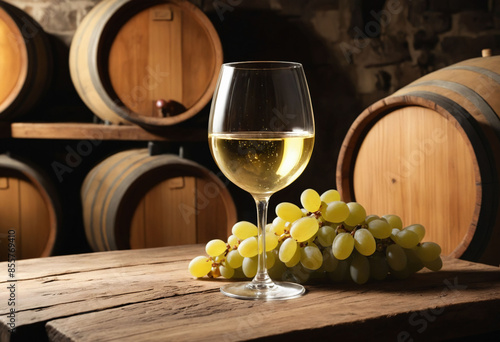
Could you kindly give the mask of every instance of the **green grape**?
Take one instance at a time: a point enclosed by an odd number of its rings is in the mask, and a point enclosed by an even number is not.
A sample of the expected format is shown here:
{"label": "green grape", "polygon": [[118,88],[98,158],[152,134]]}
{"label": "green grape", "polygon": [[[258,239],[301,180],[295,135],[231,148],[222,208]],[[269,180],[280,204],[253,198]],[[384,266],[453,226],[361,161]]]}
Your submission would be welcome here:
{"label": "green grape", "polygon": [[376,248],[376,243],[374,238],[372,234],[366,229],[357,229],[354,234],[354,246],[359,253],[364,256],[370,256],[375,252]]}
{"label": "green grape", "polygon": [[[278,237],[272,233],[268,233],[265,237],[266,245],[266,252],[272,251],[274,249],[278,246],[279,240],[278,242]],[[260,245],[259,248],[259,253],[262,252],[262,249]]]}
{"label": "green grape", "polygon": [[424,266],[422,262],[418,257],[413,249],[404,249],[405,253],[407,257],[407,269],[408,267],[410,273],[415,273],[421,270]]}
{"label": "green grape", "polygon": [[405,253],[402,247],[396,244],[392,244],[386,247],[386,258],[389,266],[392,270],[397,271],[401,271],[406,268],[407,264],[407,258]]}
{"label": "green grape", "polygon": [[367,282],[370,277],[370,264],[367,257],[357,253],[356,252],[353,256],[349,269],[351,278],[355,283],[359,284],[363,284]]}
{"label": "green grape", "polygon": [[304,246],[311,245],[312,245],[317,247],[316,242],[315,244],[316,236],[315,234],[314,236],[307,240],[303,242],[300,243]]}
{"label": "green grape", "polygon": [[419,243],[419,239],[418,235],[414,232],[413,231],[404,229],[404,230],[399,231],[396,236],[396,240],[395,242],[401,246],[401,247],[409,249],[414,247]]}
{"label": "green grape", "polygon": [[275,259],[274,265],[270,268],[268,268],[268,273],[272,280],[282,280],[283,276],[283,275],[287,270],[286,265],[283,263],[275,256],[274,261]]}
{"label": "green grape", "polygon": [[317,232],[319,228],[318,221],[313,217],[304,217],[295,221],[292,225],[290,230],[290,234],[292,238],[299,242],[303,242],[313,237]]}
{"label": "green grape", "polygon": [[295,266],[296,265],[300,262],[301,254],[301,248],[297,248],[295,251],[294,255],[292,257],[289,261],[285,262],[285,265],[290,268]]}
{"label": "green grape", "polygon": [[298,263],[298,264],[291,268],[291,272],[293,275],[293,277],[297,283],[303,283],[307,282],[310,278],[312,272],[306,268],[300,263]]}
{"label": "green grape", "polygon": [[258,232],[258,228],[253,223],[246,221],[240,221],[235,224],[232,228],[232,234],[233,234],[240,240],[244,240],[248,238],[253,236],[257,236]]}
{"label": "green grape", "polygon": [[328,203],[336,201],[340,201],[341,198],[339,192],[336,190],[332,189],[324,192],[320,197],[321,201]]}
{"label": "green grape", "polygon": [[333,272],[328,273],[329,278],[333,281],[335,282],[339,282],[347,280],[349,276],[350,260],[351,259],[347,259],[345,260],[339,260],[337,266]]}
{"label": "green grape", "polygon": [[366,212],[363,206],[356,202],[348,202],[347,205],[349,209],[349,216],[344,220],[345,224],[351,226],[355,226],[362,223],[366,217]]}
{"label": "green grape", "polygon": [[273,250],[269,253],[273,253],[274,254],[276,259],[279,260],[279,248],[277,248]]}
{"label": "green grape", "polygon": [[396,244],[398,239],[397,235],[400,231],[399,229],[395,228],[393,228],[391,232],[390,239],[391,237],[391,240],[395,242]]}
{"label": "green grape", "polygon": [[307,246],[303,248],[301,248],[301,250],[300,263],[306,268],[310,270],[316,270],[320,268],[322,264],[323,260],[323,257],[321,251],[315,246]]}
{"label": "green grape", "polygon": [[427,268],[432,271],[439,271],[442,267],[443,265],[441,257],[439,257],[431,261],[427,261],[422,264]]}
{"label": "green grape", "polygon": [[286,224],[287,222],[279,217],[277,217],[273,220],[272,224],[272,228],[271,230],[275,235],[280,236],[284,233],[286,226]]}
{"label": "green grape", "polygon": [[241,255],[238,251],[239,250],[233,250],[229,252],[226,257],[226,261],[229,266],[234,269],[241,267],[243,261],[243,257]]}
{"label": "green grape", "polygon": [[365,222],[367,224],[372,221],[376,219],[380,219],[381,218],[377,215],[368,215],[367,217],[366,215]]}
{"label": "green grape", "polygon": [[311,272],[305,268],[299,263],[295,264],[297,265],[291,266],[286,270],[286,271],[283,276],[283,280],[285,281],[289,281],[299,283],[304,283],[309,280]]}
{"label": "green grape", "polygon": [[222,255],[215,257],[215,259],[213,259],[215,263],[220,264],[225,264],[226,260],[226,256]]}
{"label": "green grape", "polygon": [[239,243],[239,239],[233,234],[228,237],[227,242],[230,247],[234,249],[235,247],[236,249]]}
{"label": "green grape", "polygon": [[290,238],[287,238],[281,245],[279,251],[279,259],[283,262],[287,263],[286,262],[290,261],[295,254],[298,247],[297,243],[294,239]]}
{"label": "green grape", "polygon": [[272,230],[272,223],[268,223],[267,225],[266,223],[265,229],[266,233],[269,232],[273,231]]}
{"label": "green grape", "polygon": [[320,206],[319,210],[321,214],[325,214],[323,213],[325,212],[328,205],[326,202],[322,201]]}
{"label": "green grape", "polygon": [[220,266],[219,269],[220,273],[224,278],[228,279],[232,278],[235,272],[234,269],[228,266]]}
{"label": "green grape", "polygon": [[232,278],[235,279],[242,279],[246,278],[242,270],[242,267],[238,267],[240,268],[234,269],[234,274]]}
{"label": "green grape", "polygon": [[307,270],[308,273],[309,271],[309,279],[312,280],[318,280],[322,281],[325,277],[326,276],[322,263],[322,265],[319,269],[315,270],[309,270],[305,268],[303,269]]}
{"label": "green grape", "polygon": [[319,248],[313,241],[315,239],[312,239],[307,242],[302,243],[305,245],[303,246],[310,246],[314,247]]}
{"label": "green grape", "polygon": [[238,247],[238,251],[242,257],[250,258],[256,256],[258,253],[258,244],[257,237],[249,237],[241,242]]}
{"label": "green grape", "polygon": [[[389,274],[394,278],[403,279],[425,267],[435,272],[442,268],[441,247],[435,242],[421,242],[425,235],[425,228],[419,224],[413,224],[404,228],[401,218],[396,215],[367,215],[362,205],[356,202],[343,203],[337,190],[329,190],[320,195],[314,189],[306,189],[301,193],[300,201],[303,208],[288,202],[279,203],[275,209],[277,216],[273,221],[265,226],[266,266],[272,278],[300,282],[327,276],[334,281],[352,280],[359,284],[365,283],[371,278],[379,280],[385,279]],[[251,278],[255,276],[258,268],[258,259],[257,255],[263,244],[258,244],[258,228],[251,222],[239,221],[232,228],[232,233],[227,239],[227,243],[218,239],[211,240],[206,245],[205,250],[209,257],[199,256],[189,262],[188,271],[195,277],[202,277],[206,275],[215,278],[222,276],[227,279],[234,278]],[[377,243],[380,239],[382,249],[385,245],[385,252],[377,251]],[[336,225],[342,227],[337,235]]]}
{"label": "green grape", "polygon": [[396,215],[385,215],[381,217],[383,218],[388,222],[391,227],[392,228],[396,228],[400,230],[402,229],[402,221],[400,217]]}
{"label": "green grape", "polygon": [[318,229],[317,236],[318,242],[324,247],[329,247],[331,246],[336,235],[335,229],[329,226],[323,226]]}
{"label": "green grape", "polygon": [[344,260],[350,256],[354,248],[354,239],[350,233],[342,232],[337,235],[334,239],[332,246],[332,252],[335,258],[339,260]]}
{"label": "green grape", "polygon": [[299,207],[292,203],[286,202],[281,202],[283,203],[278,204],[275,209],[276,215],[287,222],[293,222],[297,220],[303,216],[303,214],[300,208]]}
{"label": "green grape", "polygon": [[320,270],[322,270],[326,272],[333,272],[336,268],[338,264],[339,261],[333,256],[331,248],[328,248],[323,250],[322,254],[323,258],[323,262],[321,267]]}
{"label": "green grape", "polygon": [[411,274],[410,270],[406,267],[401,270],[397,271],[392,269],[390,270],[390,274],[397,279],[406,279],[411,276],[412,272]]}
{"label": "green grape", "polygon": [[276,260],[275,255],[272,251],[266,253],[266,268],[269,269],[273,267],[275,263]]}
{"label": "green grape", "polygon": [[208,259],[206,256],[198,256],[191,260],[191,261],[188,266],[188,269],[192,276],[197,277],[202,277],[207,275],[210,271],[212,267],[212,262],[209,257]]}
{"label": "green grape", "polygon": [[409,230],[412,231],[418,235],[419,241],[420,243],[425,235],[425,227],[419,224],[414,224],[405,228],[405,230]]}
{"label": "green grape", "polygon": [[345,229],[347,231],[352,232],[355,227],[354,226],[350,226],[345,224],[342,225],[343,229]]}
{"label": "green grape", "polygon": [[211,277],[216,278],[220,277],[221,276],[220,271],[220,269],[218,265],[211,267],[211,274],[210,272]]}
{"label": "green grape", "polygon": [[390,226],[385,220],[379,219],[374,219],[368,223],[368,229],[375,238],[379,239],[383,239],[387,238],[391,236],[392,230]]}
{"label": "green grape", "polygon": [[319,210],[321,205],[321,199],[319,195],[315,190],[311,189],[307,189],[302,192],[302,193],[300,197],[300,201],[303,207],[309,212],[315,212]]}
{"label": "green grape", "polygon": [[415,252],[419,259],[423,261],[424,262],[428,262],[432,261],[436,259],[440,256],[441,252],[441,248],[437,243],[431,242],[424,242],[415,248]]}
{"label": "green grape", "polygon": [[377,253],[368,258],[369,259],[370,267],[370,277],[376,280],[382,280],[386,278],[389,272],[389,267],[387,262],[385,258],[381,255]]}
{"label": "green grape", "polygon": [[327,221],[337,223],[343,222],[349,215],[349,208],[346,203],[345,203],[341,201],[335,201],[329,203],[323,216]]}
{"label": "green grape", "polygon": [[253,278],[256,275],[258,266],[258,259],[257,257],[253,257],[249,258],[250,257],[245,257],[242,264],[242,269],[245,276],[249,278]]}
{"label": "green grape", "polygon": [[207,254],[210,256],[214,257],[218,256],[222,254],[226,251],[227,245],[225,244],[227,243],[222,240],[218,239],[214,239],[214,240],[209,241],[206,245],[205,249]]}

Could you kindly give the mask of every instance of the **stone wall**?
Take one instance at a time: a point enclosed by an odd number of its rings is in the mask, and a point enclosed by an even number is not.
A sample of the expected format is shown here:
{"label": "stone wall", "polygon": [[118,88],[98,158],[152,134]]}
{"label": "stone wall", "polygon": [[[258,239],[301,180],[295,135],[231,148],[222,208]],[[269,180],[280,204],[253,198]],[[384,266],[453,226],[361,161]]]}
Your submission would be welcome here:
{"label": "stone wall", "polygon": [[45,31],[58,37],[67,45],[69,45],[76,29],[83,18],[100,0],[6,0],[10,3],[22,9],[30,15],[41,24]]}

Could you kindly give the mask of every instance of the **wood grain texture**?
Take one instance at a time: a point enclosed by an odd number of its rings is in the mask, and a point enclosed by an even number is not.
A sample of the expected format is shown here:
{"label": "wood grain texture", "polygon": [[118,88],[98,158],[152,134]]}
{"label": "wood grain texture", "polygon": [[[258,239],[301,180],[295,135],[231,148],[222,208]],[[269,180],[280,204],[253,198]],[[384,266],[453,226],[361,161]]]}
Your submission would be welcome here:
{"label": "wood grain texture", "polygon": [[[174,155],[150,155],[147,149],[138,149],[120,152],[106,159],[92,169],[84,180],[81,191],[85,231],[89,242],[95,251],[166,246],[207,242],[214,238],[225,238],[236,221],[236,210],[230,194],[221,181],[210,171],[198,164]],[[211,219],[203,219],[210,215]]]}
{"label": "wood grain texture", "polygon": [[[114,90],[122,102],[135,113],[146,117],[157,116],[158,111],[154,105],[155,101],[159,99],[174,100],[183,104],[182,87],[182,57],[182,11],[179,7],[168,4],[160,4],[148,8],[130,18],[118,31],[109,52],[109,75]],[[122,72],[125,65],[128,70],[126,73]]]}
{"label": "wood grain texture", "polygon": [[[154,0],[146,2],[125,0],[106,0],[101,2],[90,11],[76,31],[70,51],[70,71],[76,89],[86,104],[97,116],[114,123],[135,123],[142,126],[156,129],[176,124],[191,118],[200,112],[211,99],[222,60],[222,47],[216,31],[210,21],[200,9],[188,1],[180,0]],[[154,104],[160,99],[179,102],[187,110],[170,116],[162,117]]]}
{"label": "wood grain texture", "polygon": [[115,2],[109,1],[102,1],[93,8],[83,19],[75,32],[70,48],[69,61],[69,67],[71,78],[76,90],[87,107],[99,117],[110,122],[117,124],[129,124],[129,122],[116,114],[119,108],[117,104],[107,104],[108,97],[105,90],[100,82],[93,82],[93,78],[98,76],[95,63],[96,63],[97,53],[87,56],[95,47],[93,44],[97,43],[106,22],[110,17],[112,13],[110,9]]}
{"label": "wood grain texture", "polygon": [[[307,293],[303,297],[289,301],[261,302],[236,300],[223,296],[218,289],[226,280],[195,280],[187,273],[187,265],[194,256],[204,254],[203,246],[199,245],[182,246],[107,252],[18,261],[17,284],[19,291],[17,336],[29,336],[33,340],[43,340],[48,332],[51,341],[120,341],[213,340],[224,341],[261,339],[276,340],[292,339],[317,340],[331,340],[332,335],[338,338],[381,341],[397,339],[399,334],[406,332],[414,339],[434,341],[491,331],[500,330],[500,268],[445,257],[443,270],[439,272],[420,272],[409,279],[369,283],[361,286],[342,283],[306,285]],[[5,325],[8,307],[1,306],[0,311],[0,330],[4,341],[11,340]],[[1,291],[0,301],[6,302],[7,291]],[[6,280],[0,280],[0,286],[7,286]],[[0,267],[6,268],[6,263],[0,263]]]}
{"label": "wood grain texture", "polygon": [[467,60],[429,74],[402,88],[392,95],[371,105],[355,120],[345,138],[339,154],[337,170],[337,186],[346,202],[356,200],[365,206],[370,213],[382,215],[392,213],[401,215],[405,224],[423,223],[429,233],[427,239],[438,242],[449,255],[485,262],[495,265],[500,264],[500,251],[497,246],[500,242],[500,100],[500,79],[499,56]]}
{"label": "wood grain texture", "polygon": [[[54,246],[58,230],[62,223],[61,211],[59,198],[53,186],[36,166],[10,157],[6,155],[0,155],[0,175],[4,181],[3,186],[0,190],[0,216],[2,220],[0,224],[0,234],[7,234],[10,229],[15,230],[16,240],[16,255],[17,259],[32,258],[50,255]],[[1,241],[0,260],[7,260],[7,241],[2,237]]]}
{"label": "wood grain texture", "polygon": [[[196,179],[193,177],[174,177],[159,182],[143,196],[134,214],[134,219],[136,215],[142,217],[142,223],[137,226],[131,225],[131,235],[139,234],[135,231],[141,231],[143,237],[135,242],[131,236],[130,241],[130,247],[135,248],[156,247],[183,244],[193,244],[197,242],[196,229],[196,220],[185,221],[182,215],[176,215],[177,207],[181,204],[196,208],[196,199],[194,195],[196,191],[195,183]],[[167,229],[167,227],[175,227],[172,229]]]}
{"label": "wood grain texture", "polygon": [[[44,200],[38,189],[29,182],[23,180],[19,180],[19,213],[20,211],[19,220],[20,220],[16,235],[18,235],[19,241],[16,242],[20,245],[19,251],[20,253],[19,258],[34,258],[42,256],[46,256],[50,254],[54,240],[53,233],[54,225],[51,221],[50,208]],[[62,227],[56,227],[57,230]]]}
{"label": "wood grain texture", "polygon": [[42,99],[51,83],[53,68],[53,62],[52,47],[46,34],[39,24],[25,12],[3,1],[0,5],[0,73],[0,115],[3,120],[10,120],[20,117],[32,109]]}
{"label": "wood grain texture", "polygon": [[425,240],[439,242],[445,255],[452,253],[468,233],[469,226],[473,219],[475,205],[478,198],[472,148],[454,127],[453,123],[438,115],[432,110],[415,106],[408,106],[392,111],[377,122],[365,136],[358,152],[354,169],[354,192],[359,203],[365,204],[369,213],[383,214],[392,213],[404,218],[405,223],[419,223],[427,227]]}
{"label": "wood grain texture", "polygon": [[171,141],[206,141],[207,137],[207,130],[199,128],[188,128],[176,127],[172,129],[166,129],[161,132],[156,132],[148,131],[138,126],[126,125],[110,125],[86,123],[20,123],[13,123],[8,127],[4,127],[4,133],[12,138],[25,139],[74,139],[99,140],[116,140]]}
{"label": "wood grain texture", "polygon": [[17,26],[8,13],[4,10],[0,8],[0,47],[0,73],[3,77],[0,83],[0,110],[4,109],[12,102],[24,83],[27,72],[27,52],[22,40],[22,35]]}
{"label": "wood grain texture", "polygon": [[0,191],[0,216],[2,219],[0,227],[0,233],[2,237],[0,240],[0,260],[4,261],[8,260],[8,242],[6,238],[10,229],[20,227],[19,189],[19,179],[8,177],[2,177],[2,188]]}

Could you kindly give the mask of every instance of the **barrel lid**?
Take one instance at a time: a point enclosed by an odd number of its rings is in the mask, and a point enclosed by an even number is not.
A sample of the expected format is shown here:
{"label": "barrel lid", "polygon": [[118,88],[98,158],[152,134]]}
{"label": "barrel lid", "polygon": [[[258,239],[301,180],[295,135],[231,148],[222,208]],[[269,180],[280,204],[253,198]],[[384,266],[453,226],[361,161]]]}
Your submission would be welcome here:
{"label": "barrel lid", "polygon": [[0,73],[1,77],[0,86],[0,112],[2,112],[11,105],[23,87],[27,76],[27,52],[22,33],[18,25],[8,12],[4,8],[0,7]]}
{"label": "barrel lid", "polygon": [[127,120],[146,126],[165,126],[175,124],[188,119],[198,113],[211,100],[220,66],[223,62],[221,43],[213,25],[200,9],[186,1],[170,0],[168,1],[130,1],[122,5],[108,21],[103,31],[102,38],[98,49],[99,75],[109,95],[110,100],[116,105],[118,115]]}

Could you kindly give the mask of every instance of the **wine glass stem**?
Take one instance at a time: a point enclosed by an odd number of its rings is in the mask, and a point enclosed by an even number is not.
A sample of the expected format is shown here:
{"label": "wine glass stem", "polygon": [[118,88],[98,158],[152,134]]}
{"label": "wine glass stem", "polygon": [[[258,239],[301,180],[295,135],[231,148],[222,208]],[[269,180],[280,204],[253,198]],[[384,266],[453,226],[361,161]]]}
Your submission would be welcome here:
{"label": "wine glass stem", "polygon": [[269,276],[267,271],[266,260],[266,250],[265,235],[266,233],[265,228],[267,224],[267,216],[269,197],[261,197],[253,196],[256,203],[257,212],[258,230],[258,267],[256,275],[252,281],[252,285],[262,289],[269,288],[275,285],[274,284]]}

